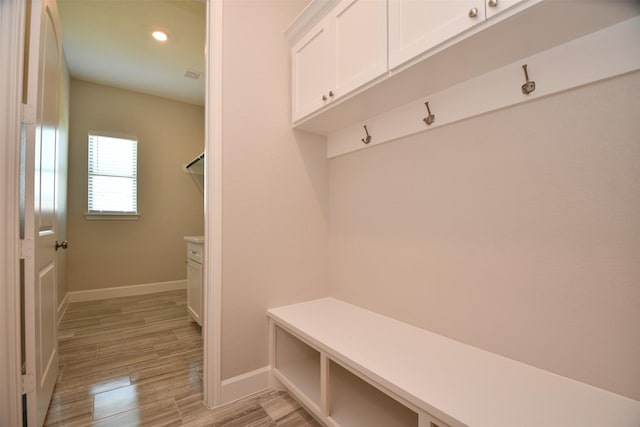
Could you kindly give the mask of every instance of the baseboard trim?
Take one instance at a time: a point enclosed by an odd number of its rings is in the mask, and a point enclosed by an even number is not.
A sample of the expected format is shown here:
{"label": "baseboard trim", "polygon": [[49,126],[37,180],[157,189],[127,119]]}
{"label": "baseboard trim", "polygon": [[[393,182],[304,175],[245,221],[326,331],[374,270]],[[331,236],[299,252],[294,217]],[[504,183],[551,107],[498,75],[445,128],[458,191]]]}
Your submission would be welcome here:
{"label": "baseboard trim", "polygon": [[63,298],[63,299],[58,306],[57,311],[57,324],[59,325],[69,305],[70,300],[68,291]]}
{"label": "baseboard trim", "polygon": [[235,401],[266,389],[270,387],[270,367],[267,366],[221,381],[221,404],[223,405]]}
{"label": "baseboard trim", "polygon": [[76,302],[89,301],[128,296],[141,295],[174,290],[187,289],[187,280],[179,280],[177,281],[172,281],[126,286],[114,287],[80,291],[71,291],[67,293],[69,302]]}

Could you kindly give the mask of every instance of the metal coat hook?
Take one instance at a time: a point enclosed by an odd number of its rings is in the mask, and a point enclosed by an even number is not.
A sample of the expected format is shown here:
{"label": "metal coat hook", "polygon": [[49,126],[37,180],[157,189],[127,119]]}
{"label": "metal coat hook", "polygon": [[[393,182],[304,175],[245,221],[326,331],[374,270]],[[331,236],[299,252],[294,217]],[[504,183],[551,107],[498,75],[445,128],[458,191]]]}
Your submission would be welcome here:
{"label": "metal coat hook", "polygon": [[367,127],[368,126],[364,125],[364,129],[366,133],[366,138],[363,138],[362,141],[365,144],[369,144],[371,141],[371,137],[368,132]]}
{"label": "metal coat hook", "polygon": [[425,106],[426,106],[428,112],[428,116],[425,118],[423,118],[423,120],[427,125],[431,125],[435,120],[435,115],[431,113],[430,109],[429,104],[428,102],[425,102]]}
{"label": "metal coat hook", "polygon": [[522,66],[525,75],[526,83],[521,86],[522,92],[523,94],[527,95],[534,91],[535,89],[535,83],[534,81],[530,81],[529,78],[527,68],[527,63]]}

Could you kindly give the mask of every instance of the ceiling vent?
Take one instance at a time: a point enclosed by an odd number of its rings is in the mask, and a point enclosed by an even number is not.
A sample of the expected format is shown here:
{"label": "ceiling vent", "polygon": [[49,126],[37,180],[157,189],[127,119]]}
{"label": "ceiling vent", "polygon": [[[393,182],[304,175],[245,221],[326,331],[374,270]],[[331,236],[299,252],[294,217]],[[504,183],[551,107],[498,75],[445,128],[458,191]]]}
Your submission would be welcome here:
{"label": "ceiling vent", "polygon": [[201,72],[194,70],[190,69],[186,69],[184,73],[184,76],[192,79],[197,80],[200,78],[201,74]]}

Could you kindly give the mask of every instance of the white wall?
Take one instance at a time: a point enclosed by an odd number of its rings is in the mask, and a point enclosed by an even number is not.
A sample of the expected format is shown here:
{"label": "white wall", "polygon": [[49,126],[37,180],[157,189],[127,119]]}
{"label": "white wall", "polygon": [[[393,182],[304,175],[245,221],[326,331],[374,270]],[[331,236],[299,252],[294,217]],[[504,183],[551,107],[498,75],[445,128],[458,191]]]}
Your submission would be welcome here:
{"label": "white wall", "polygon": [[[182,237],[190,235],[202,235],[204,231],[204,213],[202,188],[181,168],[204,149],[204,108],[198,106],[79,80],[72,78],[70,104],[68,214],[68,291],[80,291],[182,280],[186,280],[186,243]],[[138,198],[139,220],[87,220],[84,216],[87,210],[87,139],[89,131],[96,131],[138,137]]]}
{"label": "white wall", "polygon": [[226,379],[268,365],[268,353],[266,309],[295,302],[326,296],[328,292],[328,167],[324,138],[293,131],[290,125],[290,70],[289,47],[283,31],[305,5],[306,1],[225,1],[223,19],[223,47],[222,192],[223,196],[222,245],[222,378]]}
{"label": "white wall", "polygon": [[636,399],[640,398],[640,123],[640,73],[635,73],[488,114],[330,160],[330,265],[331,295],[490,351]]}

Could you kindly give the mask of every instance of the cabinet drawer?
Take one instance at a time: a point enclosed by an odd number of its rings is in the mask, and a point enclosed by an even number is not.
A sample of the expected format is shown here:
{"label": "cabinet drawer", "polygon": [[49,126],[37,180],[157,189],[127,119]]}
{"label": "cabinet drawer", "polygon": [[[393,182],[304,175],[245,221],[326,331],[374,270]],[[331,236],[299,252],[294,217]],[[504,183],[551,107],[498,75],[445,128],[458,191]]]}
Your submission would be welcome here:
{"label": "cabinet drawer", "polygon": [[187,258],[202,264],[203,256],[203,245],[198,243],[188,242],[187,249]]}

